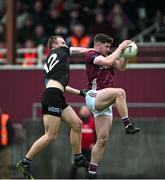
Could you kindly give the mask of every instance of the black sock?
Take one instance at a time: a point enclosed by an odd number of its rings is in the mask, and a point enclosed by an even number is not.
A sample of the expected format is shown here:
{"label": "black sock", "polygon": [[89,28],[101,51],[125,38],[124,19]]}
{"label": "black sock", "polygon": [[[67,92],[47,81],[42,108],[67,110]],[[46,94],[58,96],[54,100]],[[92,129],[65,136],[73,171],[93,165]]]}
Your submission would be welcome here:
{"label": "black sock", "polygon": [[128,117],[123,117],[125,118],[122,118],[123,123],[126,128],[129,124],[130,124],[129,119]]}
{"label": "black sock", "polygon": [[24,157],[22,161],[23,164],[26,165],[30,165],[31,164],[31,160],[25,157]]}
{"label": "black sock", "polygon": [[75,154],[74,157],[74,161],[77,162],[81,161],[83,157],[83,154],[81,153],[79,154]]}
{"label": "black sock", "polygon": [[90,163],[88,170],[89,173],[92,174],[96,174],[96,172],[98,165],[96,164]]}

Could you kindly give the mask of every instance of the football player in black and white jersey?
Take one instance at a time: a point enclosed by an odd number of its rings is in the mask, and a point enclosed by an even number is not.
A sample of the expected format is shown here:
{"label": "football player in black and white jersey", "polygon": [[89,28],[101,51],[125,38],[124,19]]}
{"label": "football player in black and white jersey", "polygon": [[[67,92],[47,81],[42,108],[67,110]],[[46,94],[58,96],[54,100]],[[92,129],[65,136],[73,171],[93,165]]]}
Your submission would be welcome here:
{"label": "football player in black and white jersey", "polygon": [[70,54],[83,54],[87,53],[90,49],[85,48],[73,47],[68,48],[64,39],[60,36],[51,36],[48,41],[48,45],[50,52],[44,64],[45,82],[46,89],[45,90],[41,101],[42,107],[43,118],[45,129],[45,134],[42,136],[34,143],[29,151],[23,159],[17,163],[17,167],[20,172],[29,179],[33,179],[30,170],[30,165],[33,158],[49,144],[56,139],[59,131],[61,122],[62,120],[66,122],[71,126],[70,139],[74,156],[74,162],[75,166],[81,167],[85,167],[87,168],[89,164],[83,156],[81,152],[81,130],[82,122],[71,107],[65,102],[65,98],[63,94],[65,91],[74,94],[80,95],[84,95],[84,90],[77,90],[67,86],[69,79],[69,63],[67,59]]}

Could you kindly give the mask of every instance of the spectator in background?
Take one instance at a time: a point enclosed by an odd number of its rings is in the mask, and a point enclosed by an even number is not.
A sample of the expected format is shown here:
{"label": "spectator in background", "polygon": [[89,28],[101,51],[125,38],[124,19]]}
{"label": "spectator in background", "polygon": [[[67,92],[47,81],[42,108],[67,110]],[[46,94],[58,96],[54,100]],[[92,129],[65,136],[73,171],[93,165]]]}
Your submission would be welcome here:
{"label": "spectator in background", "polygon": [[140,31],[144,30],[146,28],[147,22],[147,13],[145,5],[146,4],[142,1],[140,1],[138,9],[138,26]]}
{"label": "spectator in background", "polygon": [[80,13],[80,9],[77,7],[73,7],[69,12],[68,21],[69,25],[68,23],[68,28],[70,28],[71,30],[72,26],[74,26],[76,24],[81,23],[79,22],[83,22],[83,20]]}
{"label": "spectator in background", "polygon": [[124,40],[125,39],[127,39],[128,35],[128,18],[127,16],[122,9],[121,5],[119,3],[115,3],[113,6],[111,11],[109,11],[109,13],[107,17],[107,20],[111,27],[113,31],[113,35],[116,42],[117,43],[118,43]]}
{"label": "spectator in background", "polygon": [[[87,107],[88,106],[82,106],[80,109],[79,114],[80,118],[82,121],[83,122],[82,127],[82,143],[81,141],[82,149],[82,154],[88,159],[86,160],[90,162],[91,156],[91,151],[94,145],[96,137],[95,130],[94,119],[90,111]],[[77,174],[77,167],[76,167],[73,165],[72,164],[70,175],[70,179],[75,179]]]}
{"label": "spectator in background", "polygon": [[0,108],[0,110],[0,142],[0,178],[3,179],[9,179],[9,161],[8,146],[12,144],[14,135],[14,128],[13,128],[11,120],[9,115],[5,113],[4,114]]}
{"label": "spectator in background", "polygon": [[35,26],[34,32],[34,36],[35,38],[34,39],[35,43],[37,46],[40,45],[46,45],[47,39],[47,37],[45,31],[44,26],[40,24],[39,24]]}
{"label": "spectator in background", "polygon": [[91,41],[91,36],[85,33],[85,27],[81,24],[75,24],[74,26],[73,24],[71,31],[72,31],[72,35],[71,36],[67,38],[67,43],[69,46],[76,47],[83,47],[87,48],[90,47]]}
{"label": "spectator in background", "polygon": [[49,34],[53,34],[55,32],[53,32],[57,25],[59,25],[63,22],[63,18],[60,12],[59,11],[55,9],[51,9],[48,15],[49,19],[48,17],[48,24],[46,25],[48,30]]}
{"label": "spectator in background", "polygon": [[155,22],[159,23],[158,24],[156,33],[150,36],[151,43],[152,42],[156,42],[154,41],[163,42],[165,41],[165,14],[162,14],[159,10],[156,12],[155,21]]}
{"label": "spectator in background", "polygon": [[123,10],[127,15],[129,18],[129,37],[132,37],[136,35],[138,31],[138,15],[137,10],[138,4],[136,0],[131,0],[133,1],[127,0],[118,0],[118,1],[121,6]]}
{"label": "spectator in background", "polygon": [[6,37],[6,33],[5,26],[6,25],[0,24],[0,39],[1,41],[5,41]]}
{"label": "spectator in background", "polygon": [[29,16],[29,15],[26,10],[24,4],[19,0],[17,0],[16,6],[17,16],[17,21],[16,19],[17,24],[16,24],[18,29],[22,28],[24,26],[25,18],[26,20],[27,16]]}
{"label": "spectator in background", "polygon": [[64,0],[52,0],[51,7],[49,8],[56,9],[58,12],[62,13],[64,10]]}
{"label": "spectator in background", "polygon": [[65,0],[64,6],[65,10],[70,11],[74,8],[81,8],[79,7],[83,4],[81,2],[80,4],[80,0],[77,4],[76,1],[72,0],[67,0],[66,2]]}
{"label": "spectator in background", "polygon": [[160,22],[159,26],[160,24],[159,31],[159,32],[165,34],[165,13],[164,13],[161,18]]}
{"label": "spectator in background", "polygon": [[32,15],[34,22],[34,24],[36,24],[40,22],[42,22],[44,25],[45,21],[46,16],[47,18],[44,7],[43,6],[43,1],[41,0],[37,0],[34,2],[34,6],[33,10]]}
{"label": "spectator in background", "polygon": [[94,4],[94,8],[93,6],[94,10],[95,13],[100,12],[104,13],[104,15],[108,15],[107,14],[109,10],[109,8],[108,1],[106,0],[96,0],[96,2],[92,4]]}
{"label": "spectator in background", "polygon": [[[0,0],[0,15],[4,15],[3,14],[6,7],[6,1],[2,0]],[[2,16],[0,16],[0,17],[1,17]]]}
{"label": "spectator in background", "polygon": [[159,25],[161,23],[162,17],[162,12],[158,9],[156,12],[154,19],[154,22],[157,22]]}
{"label": "spectator in background", "polygon": [[25,18],[24,26],[21,28],[20,29],[18,32],[18,40],[22,45],[26,39],[32,39],[34,38],[33,29],[34,31],[33,21],[31,16],[29,16]]}
{"label": "spectator in background", "polygon": [[58,35],[63,36],[65,39],[68,35],[68,29],[63,25],[58,25],[55,29],[54,33]]}
{"label": "spectator in background", "polygon": [[[24,66],[34,65],[37,64],[37,52],[25,52],[23,55],[23,60],[24,58],[23,65]],[[31,39],[27,39],[25,42],[25,48],[32,50],[34,47],[35,49],[35,44],[33,40]]]}
{"label": "spectator in background", "polygon": [[[17,0],[16,7],[17,16],[16,17],[16,26],[18,29],[22,27],[24,23],[23,23],[25,19],[28,15],[28,14],[25,9],[24,6],[24,4],[19,0]],[[7,22],[7,11],[4,11],[4,12],[0,10],[0,15],[1,23],[6,24]],[[0,5],[1,7],[1,2]],[[1,14],[2,12],[2,16]]]}
{"label": "spectator in background", "polygon": [[[74,3],[69,7],[67,12],[68,16],[67,20],[68,24],[68,28],[70,28],[71,30],[72,25],[78,24],[79,23],[83,24],[86,28],[87,31],[89,31],[91,27],[91,16],[92,12],[91,8],[90,11],[87,7],[83,7],[83,3],[82,2],[76,3],[78,4]],[[66,5],[65,7],[67,8]]]}
{"label": "spectator in background", "polygon": [[92,26],[92,34],[95,35],[99,33],[105,33],[109,35],[110,35],[112,34],[110,26],[110,24],[106,22],[106,20],[103,13],[99,12],[97,13],[96,13],[94,18],[94,22]]}
{"label": "spectator in background", "polygon": [[[2,3],[2,5],[0,1],[0,22],[0,23],[5,24],[6,24],[6,18],[7,20],[6,11],[7,7],[6,9],[6,3]],[[2,0],[1,1],[5,1],[3,0]]]}

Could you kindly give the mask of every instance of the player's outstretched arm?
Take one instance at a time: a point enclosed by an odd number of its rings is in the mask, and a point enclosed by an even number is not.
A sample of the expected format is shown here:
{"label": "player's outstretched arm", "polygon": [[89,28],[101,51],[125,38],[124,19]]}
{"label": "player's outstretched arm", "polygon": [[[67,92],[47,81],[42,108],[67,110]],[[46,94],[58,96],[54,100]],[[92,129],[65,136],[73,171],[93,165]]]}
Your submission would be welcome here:
{"label": "player's outstretched arm", "polygon": [[85,55],[88,51],[93,50],[93,48],[89,48],[75,47],[70,47],[70,53],[71,55],[75,55],[78,54],[76,55],[82,54],[80,55]]}
{"label": "player's outstretched arm", "polygon": [[65,91],[66,92],[71,94],[78,95],[80,94],[80,90],[73,88],[69,86],[66,86]]}
{"label": "player's outstretched arm", "polygon": [[65,91],[65,92],[76,95],[85,96],[87,91],[86,89],[79,90],[71,87],[70,86],[66,86]]}

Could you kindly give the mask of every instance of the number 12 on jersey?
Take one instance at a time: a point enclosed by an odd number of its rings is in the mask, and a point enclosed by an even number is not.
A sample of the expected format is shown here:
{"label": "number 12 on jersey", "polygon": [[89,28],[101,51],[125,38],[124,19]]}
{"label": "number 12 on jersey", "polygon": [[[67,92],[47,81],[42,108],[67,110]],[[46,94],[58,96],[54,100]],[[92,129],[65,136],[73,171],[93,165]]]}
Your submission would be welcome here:
{"label": "number 12 on jersey", "polygon": [[48,59],[46,63],[45,62],[43,69],[47,72],[45,73],[49,73],[53,68],[53,67],[60,61],[56,59],[57,57],[57,53],[56,55],[55,53],[51,55]]}

